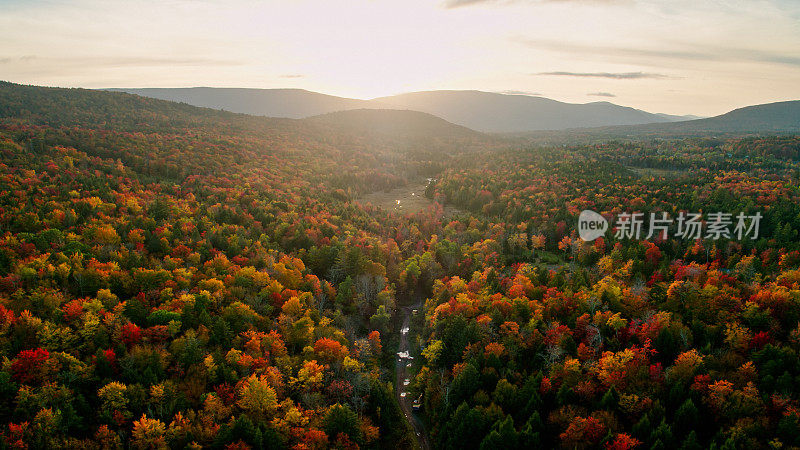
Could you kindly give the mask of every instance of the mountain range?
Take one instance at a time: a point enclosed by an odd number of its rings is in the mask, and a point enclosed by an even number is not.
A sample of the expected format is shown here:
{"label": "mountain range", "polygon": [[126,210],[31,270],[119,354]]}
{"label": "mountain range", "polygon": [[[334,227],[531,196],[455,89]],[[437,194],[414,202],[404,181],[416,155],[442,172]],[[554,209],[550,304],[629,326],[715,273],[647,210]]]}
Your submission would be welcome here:
{"label": "mountain range", "polygon": [[372,109],[389,107],[379,105],[375,102],[334,96],[300,89],[263,89],[194,87],[192,88],[153,88],[131,89],[107,89],[111,91],[125,92],[147,97],[239,113],[261,116],[299,119],[338,111],[367,108]]}
{"label": "mountain range", "polygon": [[718,116],[700,119],[666,123],[657,123],[623,126],[614,126],[590,128],[581,128],[553,131],[536,131],[513,134],[518,137],[522,137],[549,144],[566,143],[578,144],[613,139],[640,139],[645,138],[678,139],[690,137],[722,137],[726,136],[800,134],[800,101],[795,100],[756,105],[739,108]]}
{"label": "mountain range", "polygon": [[416,111],[406,110],[376,109],[354,109],[324,114],[305,118],[301,122],[317,125],[330,125],[342,131],[364,136],[380,137],[393,136],[402,136],[409,139],[434,137],[443,138],[467,138],[480,139],[486,135],[466,127],[454,124],[433,115]]}
{"label": "mountain range", "polygon": [[614,125],[630,125],[669,122],[688,119],[685,117],[651,113],[602,101],[583,104],[566,103],[538,96],[511,94],[503,94],[479,91],[441,91],[416,92],[374,99],[382,104],[387,104],[393,107],[421,111],[441,117],[448,121],[480,131],[502,133],[538,130],[556,130]]}
{"label": "mountain range", "polygon": [[595,102],[583,104],[573,104],[536,96],[473,91],[442,90],[409,93],[367,100],[339,97],[298,89],[262,89],[197,87],[184,88],[110,89],[143,96],[240,113],[273,117],[301,118],[354,109],[406,109],[432,114],[450,122],[483,132],[501,133],[655,123],[665,123],[690,119],[695,117],[655,114],[606,102]]}
{"label": "mountain range", "polygon": [[[492,115],[507,117],[509,123],[533,123],[533,114],[519,113],[522,117],[513,118],[514,109],[502,110],[499,100],[519,103],[518,95],[495,94],[473,91],[440,91],[406,94],[367,101],[341,98],[306,91],[284,90],[219,89],[207,88],[130,90],[141,95],[80,89],[61,89],[19,85],[0,81],[0,118],[17,115],[27,110],[24,95],[30,95],[53,107],[37,111],[37,120],[42,122],[63,121],[59,97],[75,94],[83,102],[97,102],[97,108],[109,109],[108,102],[149,104],[162,101],[161,110],[173,110],[178,116],[158,118],[171,123],[194,106],[187,103],[165,102],[154,97],[165,97],[183,92],[214,92],[217,103],[205,105],[195,113],[211,117],[221,114],[228,119],[239,116],[261,121],[262,126],[296,129],[304,124],[315,129],[335,129],[351,134],[380,139],[436,141],[481,143],[497,142],[474,129],[515,129]],[[800,101],[795,100],[743,107],[718,116],[701,119],[665,122],[627,125],[591,127],[587,125],[565,129],[567,121],[559,125],[563,129],[538,131],[534,130],[511,133],[507,135],[551,143],[646,137],[661,138],[755,134],[779,134],[800,133]],[[251,95],[249,115],[233,114],[229,106],[237,99],[244,101],[248,99],[247,93],[254,91],[263,98],[282,98],[281,102],[263,103]],[[278,118],[267,119],[255,117],[257,105],[272,105],[273,112],[293,110],[292,115],[304,119]],[[528,97],[542,104],[568,109],[571,105],[542,98]],[[622,108],[634,120],[647,112],[611,105],[614,109]],[[182,100],[207,101],[212,97],[199,95],[189,98],[183,95]],[[479,121],[480,116],[484,118],[484,126],[463,125],[471,120]],[[81,113],[70,117],[75,123],[82,123]],[[597,118],[585,117],[584,124],[597,123]],[[597,103],[572,105],[596,109]],[[410,110],[423,107],[435,111],[431,113]],[[332,109],[336,111],[316,114],[320,109]],[[305,102],[294,102],[298,94]],[[523,100],[524,105],[529,108],[532,103]],[[475,101],[481,98],[489,100],[482,102]]]}
{"label": "mountain range", "polygon": [[158,133],[174,128],[219,126],[243,136],[280,136],[291,141],[320,140],[343,149],[366,144],[403,151],[435,151],[448,153],[457,148],[461,150],[494,148],[507,140],[499,136],[482,133],[426,113],[408,110],[376,109],[354,109],[313,116],[300,119],[265,117],[201,107],[121,92],[75,88],[59,88],[23,85],[0,81],[0,123],[23,119],[38,126],[79,126],[92,129],[143,130]]}
{"label": "mountain range", "polygon": [[630,128],[632,131],[645,132],[665,132],[695,134],[699,132],[738,133],[760,132],[765,133],[777,133],[796,132],[800,131],[800,101],[795,100],[756,105],[739,108],[718,116],[695,120],[664,124],[648,124]]}

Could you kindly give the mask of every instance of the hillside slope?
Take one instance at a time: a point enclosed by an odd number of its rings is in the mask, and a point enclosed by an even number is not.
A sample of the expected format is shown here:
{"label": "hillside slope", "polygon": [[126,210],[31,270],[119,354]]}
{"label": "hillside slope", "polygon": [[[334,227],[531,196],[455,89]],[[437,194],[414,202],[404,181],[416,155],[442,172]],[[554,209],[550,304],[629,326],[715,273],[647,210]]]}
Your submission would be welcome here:
{"label": "hillside slope", "polygon": [[669,130],[688,130],[734,132],[800,132],[800,100],[796,100],[749,106],[737,109],[715,117],[659,126],[658,128]]}
{"label": "hillside slope", "polygon": [[[247,116],[113,92],[0,84],[0,361],[0,447],[43,448],[186,448],[304,448],[309,441],[316,448],[412,448],[414,443],[388,385],[394,365],[391,320],[400,263],[417,247],[408,244],[405,255],[391,236],[430,240],[430,231],[409,233],[406,219],[351,201],[368,193],[394,189],[436,169],[438,153],[423,154],[415,160],[391,145],[377,146],[359,136],[296,120]],[[351,434],[340,433],[328,424],[342,416]],[[34,419],[47,421],[48,431],[28,426]],[[438,208],[431,202],[429,215],[434,218]]]}
{"label": "hillside slope", "polygon": [[634,138],[650,137],[657,138],[674,138],[716,136],[768,135],[800,133],[800,101],[796,100],[749,106],[736,109],[722,115],[701,119],[672,123],[645,124],[641,125],[604,127],[527,133],[522,135],[542,141],[551,142],[583,142],[601,139]]}
{"label": "hillside slope", "polygon": [[475,91],[431,91],[427,92],[417,92],[375,99],[388,105],[426,112],[479,131],[492,132],[512,132],[542,130],[555,130],[580,127],[593,127],[609,125],[626,125],[670,121],[672,118],[606,102],[596,102],[584,104],[571,104],[545,98],[525,95],[512,95]]}
{"label": "hillside slope", "polygon": [[218,109],[239,113],[272,117],[301,118],[330,112],[378,106],[376,102],[333,96],[300,89],[263,89],[193,87],[195,88],[154,88],[132,89],[109,89],[113,91],[125,92],[142,96],[177,102],[181,102],[196,106]]}
{"label": "hillside slope", "polygon": [[361,100],[332,96],[299,89],[254,89],[197,87],[192,88],[112,89],[138,95],[247,114],[273,117],[300,118],[353,109],[407,109],[435,115],[453,123],[484,132],[521,132],[537,130],[556,130],[579,127],[593,127],[611,125],[624,125],[673,121],[687,119],[682,117],[651,113],[606,102],[596,102],[584,104],[571,104],[536,96],[502,94],[478,91],[439,91],[417,92],[368,100]]}
{"label": "hillside slope", "polygon": [[281,140],[319,142],[345,150],[380,143],[380,148],[373,148],[375,152],[433,151],[439,153],[459,152],[467,149],[502,144],[501,139],[479,133],[428,114],[410,111],[372,110],[365,109],[326,114],[304,119],[261,117],[194,106],[119,92],[39,87],[0,82],[0,119],[46,126],[91,128],[133,132],[174,132],[178,129],[212,129],[222,134],[239,138],[249,136],[258,139],[279,136]]}
{"label": "hillside slope", "polygon": [[302,121],[309,123],[335,126],[348,131],[365,135],[386,136],[402,136],[415,138],[430,137],[443,137],[476,138],[482,136],[482,134],[463,126],[457,125],[430,114],[416,111],[404,110],[359,109],[331,113],[310,117]]}

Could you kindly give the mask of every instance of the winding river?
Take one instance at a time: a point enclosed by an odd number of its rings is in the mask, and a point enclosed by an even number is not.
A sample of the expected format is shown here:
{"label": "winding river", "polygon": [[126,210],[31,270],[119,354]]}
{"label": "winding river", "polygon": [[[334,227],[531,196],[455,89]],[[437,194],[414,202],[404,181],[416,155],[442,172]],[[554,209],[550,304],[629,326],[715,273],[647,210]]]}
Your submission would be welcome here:
{"label": "winding river", "polygon": [[409,337],[412,311],[416,308],[421,308],[421,304],[416,305],[401,307],[402,317],[402,325],[400,331],[400,338],[396,363],[396,381],[395,390],[399,404],[406,419],[412,426],[418,446],[422,450],[429,450],[430,446],[428,434],[423,422],[415,415],[412,408],[413,400],[407,390],[407,388],[410,383],[410,368],[413,357],[409,354],[410,350]]}

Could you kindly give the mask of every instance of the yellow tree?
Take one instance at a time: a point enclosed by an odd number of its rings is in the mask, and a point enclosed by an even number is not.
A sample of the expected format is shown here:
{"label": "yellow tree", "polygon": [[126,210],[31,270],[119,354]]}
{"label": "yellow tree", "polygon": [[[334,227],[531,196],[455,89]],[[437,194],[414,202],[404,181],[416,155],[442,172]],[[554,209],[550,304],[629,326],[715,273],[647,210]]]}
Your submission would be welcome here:
{"label": "yellow tree", "polygon": [[140,419],[134,422],[131,443],[134,448],[141,449],[168,449],[165,437],[166,425],[158,419],[148,419],[144,414]]}
{"label": "yellow tree", "polygon": [[238,402],[238,406],[244,410],[251,419],[264,421],[268,420],[273,416],[277,409],[277,395],[275,391],[264,377],[260,377],[252,375],[240,382],[239,387],[240,400]]}

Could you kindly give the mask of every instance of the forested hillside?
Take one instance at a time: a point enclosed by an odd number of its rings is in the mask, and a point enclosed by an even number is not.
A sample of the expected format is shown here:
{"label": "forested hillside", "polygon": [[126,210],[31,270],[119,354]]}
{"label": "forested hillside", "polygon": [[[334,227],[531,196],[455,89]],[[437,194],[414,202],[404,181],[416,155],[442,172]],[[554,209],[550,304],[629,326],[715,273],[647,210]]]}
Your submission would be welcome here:
{"label": "forested hillside", "polygon": [[401,109],[432,114],[454,123],[484,132],[523,132],[537,130],[559,130],[568,128],[655,123],[687,120],[687,117],[652,113],[607,102],[575,103],[566,103],[534,95],[507,94],[494,92],[445,90],[414,92],[366,100],[339,97],[298,89],[257,89],[196,87],[190,88],[111,89],[116,91],[235,112],[272,117],[302,118],[344,111],[363,109]]}
{"label": "forested hillside", "polygon": [[[364,133],[386,116],[297,120],[250,117],[118,93],[29,87],[2,83],[0,95],[0,446],[19,448],[414,448],[422,443],[444,449],[583,448],[788,448],[800,446],[800,357],[800,169],[798,137],[663,140],[550,148],[522,148],[421,116],[377,135]],[[576,227],[579,213],[588,208],[611,218],[623,213],[725,213],[763,216],[757,236],[689,239],[643,233],[640,239],[615,238],[613,230],[591,243],[579,239]],[[429,209],[411,215],[387,211],[361,200],[368,193],[388,190],[428,178]],[[409,386],[394,378],[402,313],[411,309],[411,353]],[[415,436],[397,402],[406,396],[418,400],[425,436]],[[443,204],[459,208],[445,216]],[[444,137],[429,130],[451,130]]]}
{"label": "forested hillside", "polygon": [[2,151],[0,209],[0,350],[4,358],[0,412],[4,445],[38,447],[131,445],[135,447],[248,445],[267,448],[373,447],[392,442],[411,443],[392,392],[390,319],[398,294],[388,278],[397,279],[401,263],[430,238],[436,222],[436,210],[416,221],[389,216],[351,201],[360,195],[405,184],[406,179],[439,172],[437,153],[427,155],[425,147],[396,149],[391,138],[366,145],[361,138],[330,127],[230,114],[116,93],[1,85],[0,90],[0,144]]}
{"label": "forested hillside", "polygon": [[197,87],[193,88],[151,88],[129,89],[109,89],[112,91],[125,92],[146,97],[185,103],[192,105],[248,114],[272,117],[301,118],[338,111],[382,106],[377,102],[340,97],[299,89],[261,89]]}
{"label": "forested hillside", "polygon": [[[609,144],[547,151],[507,152],[476,162],[473,158],[454,164],[437,183],[434,195],[488,219],[482,222],[448,224],[443,236],[480,251],[468,258],[454,257],[462,265],[444,268],[427,296],[421,367],[412,386],[413,395],[421,394],[440,448],[711,448],[762,448],[798,445],[797,389],[800,373],[800,274],[798,185],[797,138],[766,138],[728,141],[698,140],[659,143]],[[646,224],[640,240],[616,239],[612,232],[592,242],[581,241],[571,229],[582,209],[591,209],[612,217],[626,211],[676,215],[682,212],[738,211],[764,214],[758,239],[688,239],[657,233],[648,240]]]}
{"label": "forested hillside", "polygon": [[602,139],[606,140],[617,139],[637,140],[658,139],[683,139],[699,137],[714,138],[724,137],[733,138],[746,135],[757,136],[790,136],[800,133],[800,101],[796,100],[754,105],[736,109],[714,117],[665,123],[651,123],[638,125],[575,129],[563,132],[536,132],[524,134],[529,138],[533,138],[540,142],[592,143]]}

